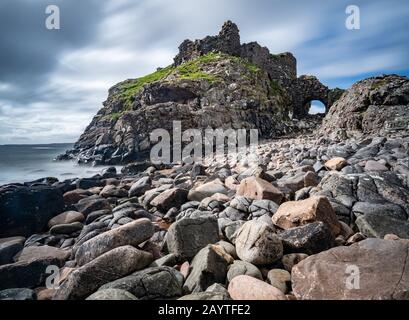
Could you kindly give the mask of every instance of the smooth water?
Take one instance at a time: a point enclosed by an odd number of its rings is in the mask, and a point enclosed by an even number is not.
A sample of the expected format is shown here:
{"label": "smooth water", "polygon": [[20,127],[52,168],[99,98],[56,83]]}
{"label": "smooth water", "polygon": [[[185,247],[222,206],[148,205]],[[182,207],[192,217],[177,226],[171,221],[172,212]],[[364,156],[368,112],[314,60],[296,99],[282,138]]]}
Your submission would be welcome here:
{"label": "smooth water", "polygon": [[46,177],[56,177],[61,181],[72,178],[79,177],[90,177],[102,171],[105,167],[80,166],[73,161],[52,161],[56,156],[63,153],[67,150],[72,148],[73,144],[50,144],[46,145],[0,145],[0,185],[11,183],[21,183],[35,180]]}

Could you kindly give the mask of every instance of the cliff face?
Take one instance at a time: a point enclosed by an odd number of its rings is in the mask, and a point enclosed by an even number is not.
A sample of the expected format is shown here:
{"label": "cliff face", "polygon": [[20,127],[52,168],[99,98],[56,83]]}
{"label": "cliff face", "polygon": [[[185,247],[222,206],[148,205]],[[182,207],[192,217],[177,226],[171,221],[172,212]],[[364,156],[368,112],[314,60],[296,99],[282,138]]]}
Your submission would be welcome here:
{"label": "cliff face", "polygon": [[340,138],[365,134],[375,134],[383,136],[387,136],[389,133],[398,131],[409,133],[409,78],[396,75],[385,75],[383,76],[369,78],[358,82],[351,87],[333,106],[324,120],[321,129],[321,133]]}
{"label": "cliff face", "polygon": [[274,55],[256,43],[241,44],[238,28],[233,22],[227,21],[218,36],[209,36],[201,40],[192,41],[186,40],[181,44],[173,65],[164,68],[142,78],[127,80],[116,85],[110,89],[108,98],[101,109],[75,145],[74,149],[60,158],[77,158],[81,163],[110,164],[126,163],[147,157],[150,147],[149,134],[154,130],[160,128],[172,130],[172,121],[182,121],[182,129],[227,128],[258,129],[261,137],[275,137],[288,132],[288,122],[292,116],[299,118],[307,114],[310,100],[319,99],[329,106],[331,102],[329,98],[331,91],[314,77],[308,76],[297,77],[296,60],[291,53]]}

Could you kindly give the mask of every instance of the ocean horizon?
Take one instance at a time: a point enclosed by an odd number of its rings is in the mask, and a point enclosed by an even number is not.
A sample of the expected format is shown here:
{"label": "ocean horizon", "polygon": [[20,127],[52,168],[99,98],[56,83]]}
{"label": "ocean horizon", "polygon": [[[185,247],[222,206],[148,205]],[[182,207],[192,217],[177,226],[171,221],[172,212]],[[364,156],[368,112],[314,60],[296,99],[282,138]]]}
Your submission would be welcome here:
{"label": "ocean horizon", "polygon": [[90,177],[101,172],[108,166],[96,166],[80,165],[73,161],[53,161],[58,155],[73,147],[74,143],[52,143],[48,144],[6,144],[0,145],[0,185],[15,183],[23,183],[47,177],[54,177],[62,181],[68,179]]}

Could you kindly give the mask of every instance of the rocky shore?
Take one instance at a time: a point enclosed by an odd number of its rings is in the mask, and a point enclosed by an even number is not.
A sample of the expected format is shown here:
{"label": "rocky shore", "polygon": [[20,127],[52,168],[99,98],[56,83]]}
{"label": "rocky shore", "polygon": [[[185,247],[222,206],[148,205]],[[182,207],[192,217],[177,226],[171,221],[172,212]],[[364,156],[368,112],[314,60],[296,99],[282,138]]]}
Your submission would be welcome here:
{"label": "rocky shore", "polygon": [[[262,160],[258,167],[249,167],[243,162],[234,167],[191,165],[163,168],[152,166],[135,175],[122,174],[109,169],[102,174],[86,179],[58,182],[51,178],[23,185],[10,185],[0,187],[1,234],[11,237],[0,239],[0,298],[5,299],[206,299],[408,299],[409,275],[406,266],[409,243],[409,200],[408,161],[409,140],[407,135],[397,133],[390,137],[362,137],[339,141],[304,134],[300,137],[278,139],[261,144],[257,151]],[[345,284],[348,265],[358,266],[360,273],[360,290],[350,290]],[[51,264],[60,268],[59,289],[45,288],[46,270]]]}
{"label": "rocky shore", "polygon": [[[144,300],[148,299],[227,300],[409,299],[409,123],[409,78],[394,75],[370,78],[359,82],[345,92],[330,108],[326,116],[305,116],[300,119],[279,119],[279,114],[270,122],[261,122],[271,127],[280,122],[281,136],[264,138],[257,147],[258,164],[254,165],[245,159],[231,167],[228,163],[163,165],[152,165],[148,160],[128,163],[119,173],[112,167],[93,177],[62,181],[52,178],[0,187],[0,299],[25,300]],[[98,150],[113,149],[96,140],[95,131],[88,129],[80,141],[82,156],[96,157]],[[182,63],[201,48],[203,42],[187,43],[178,59]],[[120,114],[124,121],[109,126],[124,125],[136,111]],[[123,131],[118,128],[101,134],[109,139]],[[140,139],[129,134],[133,129],[126,134],[127,140]],[[149,91],[151,101],[160,96]],[[206,113],[198,112],[197,118],[205,117]]]}

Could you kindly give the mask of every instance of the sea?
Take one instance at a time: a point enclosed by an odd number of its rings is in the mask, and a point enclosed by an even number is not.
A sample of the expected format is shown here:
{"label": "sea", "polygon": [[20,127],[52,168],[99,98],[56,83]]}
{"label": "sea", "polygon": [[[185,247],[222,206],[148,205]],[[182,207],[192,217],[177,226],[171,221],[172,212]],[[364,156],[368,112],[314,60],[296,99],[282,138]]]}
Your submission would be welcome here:
{"label": "sea", "polygon": [[47,177],[53,177],[57,178],[61,181],[72,178],[81,178],[90,177],[103,171],[107,167],[101,166],[95,167],[83,165],[79,165],[74,161],[54,161],[56,156],[63,153],[67,150],[72,149],[73,144],[41,144],[36,145],[0,145],[0,185],[12,183],[20,183],[32,181]]}

